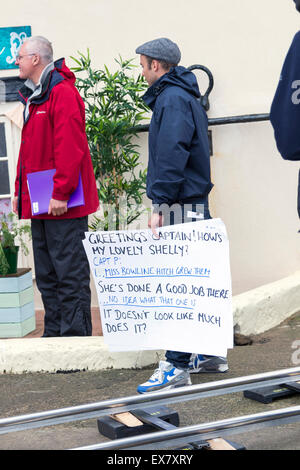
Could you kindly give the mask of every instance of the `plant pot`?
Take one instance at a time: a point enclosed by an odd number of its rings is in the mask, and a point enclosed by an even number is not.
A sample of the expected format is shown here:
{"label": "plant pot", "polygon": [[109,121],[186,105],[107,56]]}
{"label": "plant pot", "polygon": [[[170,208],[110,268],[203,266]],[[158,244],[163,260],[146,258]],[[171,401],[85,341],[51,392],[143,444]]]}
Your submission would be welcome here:
{"label": "plant pot", "polygon": [[19,246],[16,246],[12,248],[11,247],[3,248],[4,253],[6,258],[9,265],[9,271],[6,273],[9,274],[13,274],[17,273],[18,255],[19,250]]}
{"label": "plant pot", "polygon": [[[0,338],[20,338],[25,336],[36,329],[36,324],[34,304],[33,282],[31,269],[27,268],[18,268],[16,274],[12,274],[0,277]],[[1,370],[1,358],[0,360],[0,368]],[[5,358],[2,366],[4,367]],[[1,371],[0,369],[0,376],[3,371]]]}

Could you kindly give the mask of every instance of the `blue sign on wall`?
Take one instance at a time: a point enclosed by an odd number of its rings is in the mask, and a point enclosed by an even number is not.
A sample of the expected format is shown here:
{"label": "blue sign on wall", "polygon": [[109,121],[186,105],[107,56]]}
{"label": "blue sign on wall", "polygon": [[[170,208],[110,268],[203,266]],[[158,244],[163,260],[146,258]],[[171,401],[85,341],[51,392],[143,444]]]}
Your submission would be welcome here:
{"label": "blue sign on wall", "polygon": [[16,57],[19,49],[22,44],[27,38],[31,36],[31,26],[19,26],[17,27],[12,27],[0,28],[0,70],[7,69],[11,69],[18,68],[15,64]]}

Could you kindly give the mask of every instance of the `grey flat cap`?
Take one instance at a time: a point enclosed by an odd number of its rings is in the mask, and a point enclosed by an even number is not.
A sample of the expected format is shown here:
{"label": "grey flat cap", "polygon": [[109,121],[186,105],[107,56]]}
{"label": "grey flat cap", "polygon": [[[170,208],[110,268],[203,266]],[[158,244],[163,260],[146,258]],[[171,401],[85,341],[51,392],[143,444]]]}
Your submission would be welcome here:
{"label": "grey flat cap", "polygon": [[161,60],[165,61],[171,64],[176,64],[176,65],[180,62],[181,58],[181,53],[178,46],[168,38],[160,38],[145,43],[140,46],[136,49],[136,53],[144,55],[150,57],[154,59]]}

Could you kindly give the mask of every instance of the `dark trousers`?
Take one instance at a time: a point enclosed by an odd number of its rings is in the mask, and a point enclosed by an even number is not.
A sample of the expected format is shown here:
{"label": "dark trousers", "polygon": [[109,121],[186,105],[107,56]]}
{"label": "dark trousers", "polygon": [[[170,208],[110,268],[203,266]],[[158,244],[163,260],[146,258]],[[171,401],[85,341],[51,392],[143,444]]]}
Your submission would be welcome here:
{"label": "dark trousers", "polygon": [[32,219],[32,235],[35,269],[37,286],[41,294],[45,310],[44,327],[44,337],[68,336],[88,336],[92,335],[91,310],[90,273],[89,266],[82,242],[84,232],[88,231],[87,217],[73,219],[47,220]]}
{"label": "dark trousers", "polygon": [[[164,225],[175,225],[173,224],[192,222],[203,219],[210,219],[211,217],[209,212],[208,203],[207,199],[204,200],[200,200],[196,202],[182,204],[184,203],[177,204],[173,206],[174,210],[168,213],[170,214],[164,214],[162,210],[164,217]],[[167,361],[177,368],[183,369],[187,369],[190,361],[191,353],[182,352],[174,351],[166,351],[165,357]],[[198,215],[197,219],[190,217],[192,212]],[[198,218],[201,214],[202,216],[200,219]]]}

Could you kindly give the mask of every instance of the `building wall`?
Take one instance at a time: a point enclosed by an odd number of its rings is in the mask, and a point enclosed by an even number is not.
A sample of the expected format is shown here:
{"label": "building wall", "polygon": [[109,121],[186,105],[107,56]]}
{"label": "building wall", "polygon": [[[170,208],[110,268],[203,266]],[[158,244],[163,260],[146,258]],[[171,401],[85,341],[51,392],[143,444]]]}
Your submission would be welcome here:
{"label": "building wall", "polygon": [[[300,16],[295,10],[293,1],[279,0],[225,0],[168,0],[147,2],[143,0],[87,0],[83,2],[79,0],[39,0],[18,0],[17,4],[9,1],[1,9],[0,27],[23,25],[31,25],[33,35],[43,35],[52,40],[56,58],[64,56],[68,65],[72,65],[71,56],[90,48],[93,66],[101,68],[105,64],[113,70],[115,66],[114,58],[120,55],[124,58],[135,58],[137,66],[140,60],[135,54],[135,49],[139,44],[157,37],[169,37],[179,44],[182,52],[182,65],[203,64],[212,71],[215,83],[210,99],[209,118],[269,112],[285,55],[293,37],[299,28]],[[214,186],[210,196],[211,211],[213,216],[223,218],[230,237],[233,292],[237,294],[290,275],[300,269],[299,222],[296,207],[297,174],[300,162],[283,162],[277,151],[269,121],[258,123],[225,125],[211,128],[214,153],[211,160]],[[143,166],[147,161],[147,135],[141,135],[140,140]],[[201,92],[206,90],[207,78],[197,71]],[[18,73],[10,70],[0,72],[1,76],[10,76]]]}

